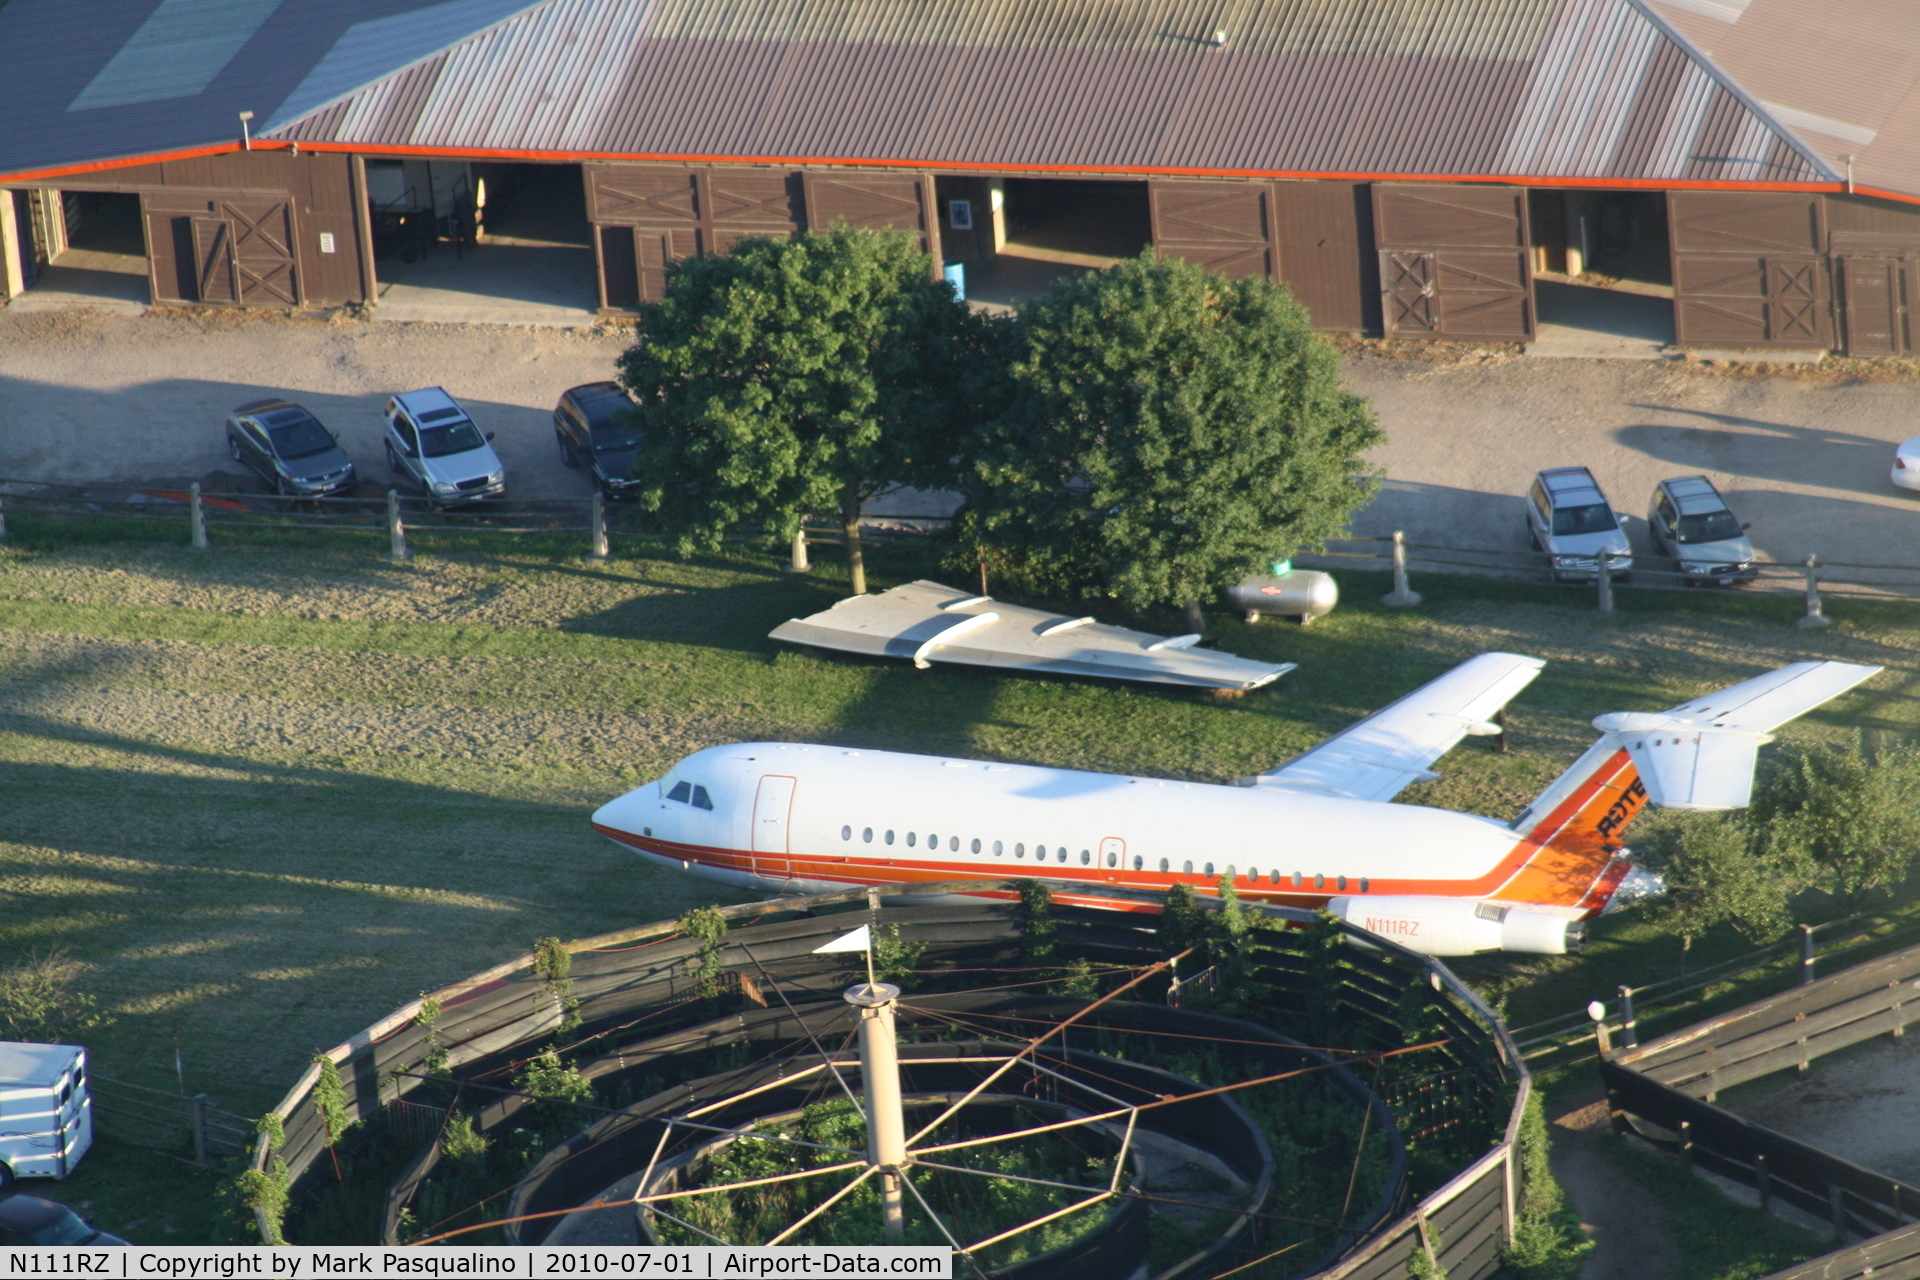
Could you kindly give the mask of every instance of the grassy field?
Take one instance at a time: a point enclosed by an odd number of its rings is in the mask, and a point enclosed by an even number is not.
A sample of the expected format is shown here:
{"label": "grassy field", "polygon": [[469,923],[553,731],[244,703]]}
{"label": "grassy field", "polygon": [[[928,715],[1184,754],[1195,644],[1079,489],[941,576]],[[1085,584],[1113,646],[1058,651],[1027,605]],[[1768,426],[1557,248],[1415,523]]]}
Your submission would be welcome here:
{"label": "grassy field", "polygon": [[[1920,724],[1913,669],[1920,610],[1845,604],[1832,631],[1796,632],[1791,602],[1723,594],[1620,591],[1621,613],[1598,618],[1585,592],[1425,579],[1426,605],[1406,612],[1378,607],[1383,582],[1346,574],[1347,603],[1315,626],[1218,624],[1229,650],[1301,664],[1274,687],[1230,703],[1195,694],[851,661],[781,650],[764,637],[778,621],[827,606],[844,588],[834,565],[798,578],[761,552],[687,563],[642,557],[584,564],[573,543],[428,541],[410,564],[388,564],[371,539],[296,540],[200,553],[102,528],[17,523],[0,559],[0,963],[64,947],[114,1023],[90,1038],[98,1074],[171,1088],[176,1030],[190,1090],[250,1115],[275,1102],[308,1058],[425,989],[507,958],[541,935],[584,936],[730,899],[705,882],[643,867],[586,829],[590,809],[700,746],[764,735],[1218,781],[1267,768],[1474,653],[1497,647],[1552,660],[1514,707],[1511,755],[1470,739],[1404,800],[1510,816],[1592,739],[1587,720],[1602,711],[1659,708],[1790,660],[1825,657],[1889,665],[1890,671],[1791,728],[1795,735],[1909,737]],[[1461,967],[1525,1021],[1672,970],[1673,947],[1622,919],[1604,922],[1588,960],[1479,960]],[[155,1210],[134,1234],[150,1241],[196,1239],[213,1228],[204,1196]],[[917,544],[873,551],[878,586],[931,573]],[[108,1205],[119,1192],[97,1157],[78,1189]],[[1737,941],[1711,938],[1695,948],[1700,964]]]}

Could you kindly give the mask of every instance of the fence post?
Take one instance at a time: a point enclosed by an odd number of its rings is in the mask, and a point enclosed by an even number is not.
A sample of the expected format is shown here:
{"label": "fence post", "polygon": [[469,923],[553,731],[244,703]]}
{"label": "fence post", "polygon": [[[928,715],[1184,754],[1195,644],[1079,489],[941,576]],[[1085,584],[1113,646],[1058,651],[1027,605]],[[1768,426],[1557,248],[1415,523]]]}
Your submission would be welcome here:
{"label": "fence post", "polygon": [[1800,981],[1802,985],[1809,984],[1816,980],[1815,969],[1815,956],[1812,925],[1800,924],[1801,938]]}
{"label": "fence post", "polygon": [[1679,1150],[1683,1168],[1691,1173],[1693,1167],[1693,1142],[1692,1129],[1690,1121],[1680,1121],[1679,1126]]}
{"label": "fence post", "polygon": [[1624,1046],[1630,1048],[1638,1047],[1636,1017],[1633,1002],[1633,988],[1623,984],[1618,987],[1618,993],[1622,1002],[1622,1034]]}
{"label": "fence post", "polygon": [[1598,613],[1609,614],[1614,612],[1614,605],[1611,574],[1612,552],[1604,548],[1598,554],[1596,562],[1597,573]]}
{"label": "fence post", "polygon": [[1845,1243],[1847,1236],[1842,1188],[1829,1181],[1828,1192],[1830,1218],[1834,1233],[1835,1243],[1841,1245]]}
{"label": "fence post", "polygon": [[791,542],[790,553],[790,561],[787,571],[791,573],[810,573],[810,564],[804,522],[796,526]]}
{"label": "fence post", "polygon": [[1769,1212],[1771,1208],[1771,1183],[1766,1156],[1762,1154],[1756,1154],[1754,1158],[1756,1178],[1756,1187],[1760,1201],[1761,1212]]}
{"label": "fence post", "polygon": [[603,493],[597,487],[592,496],[590,510],[591,536],[591,557],[596,560],[603,561],[608,559],[610,554],[608,540],[605,500]]}
{"label": "fence post", "polygon": [[209,550],[209,545],[200,485],[197,481],[189,486],[190,543],[194,550]]}
{"label": "fence post", "polygon": [[193,1099],[193,1133],[195,1162],[203,1166],[210,1164],[208,1133],[208,1109],[209,1095],[200,1092]]}
{"label": "fence post", "polygon": [[1407,577],[1404,533],[1396,529],[1392,536],[1392,560],[1393,590],[1383,598],[1383,603],[1391,607],[1408,607],[1420,604],[1423,597],[1410,589]]}
{"label": "fence post", "polygon": [[4,504],[4,498],[0,498],[0,538],[7,537],[7,531],[6,518]]}
{"label": "fence post", "polygon": [[1818,563],[1815,555],[1810,554],[1806,561],[1806,614],[1795,623],[1799,629],[1818,629],[1830,626],[1832,621],[1824,616],[1819,592],[1817,570]]}
{"label": "fence post", "polygon": [[387,499],[387,521],[390,540],[390,558],[396,561],[404,561],[410,558],[399,508],[397,490],[389,488]]}

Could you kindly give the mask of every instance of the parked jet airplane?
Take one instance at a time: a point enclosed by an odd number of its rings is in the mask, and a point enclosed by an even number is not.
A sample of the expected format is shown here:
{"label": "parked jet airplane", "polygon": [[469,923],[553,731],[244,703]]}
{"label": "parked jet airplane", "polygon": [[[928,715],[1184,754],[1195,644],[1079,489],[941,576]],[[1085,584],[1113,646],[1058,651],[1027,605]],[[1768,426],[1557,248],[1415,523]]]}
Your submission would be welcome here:
{"label": "parked jet airplane", "polygon": [[1426,807],[1386,803],[1409,783],[1437,778],[1428,767],[1465,736],[1498,733],[1492,719],[1545,665],[1532,657],[1490,652],[1477,656],[1277,769],[1226,786],[804,744],[744,743],[704,749],[594,813],[594,829],[654,861],[737,886],[806,894],[857,885],[1041,876],[1086,886],[1067,900],[1141,910],[1139,903],[1100,895],[1103,885],[1161,891],[1181,882],[1211,892],[1224,874],[1244,899],[1321,909],[1433,956],[1504,950],[1557,954],[1581,948],[1589,917],[1660,889],[1656,876],[1633,868],[1621,837],[1647,802],[1685,809],[1737,809],[1750,800],[1756,754],[1772,730],[1873,676],[1881,668],[1832,662],[1799,662],[1659,713],[1612,713],[1595,719],[1601,738],[1511,822]]}

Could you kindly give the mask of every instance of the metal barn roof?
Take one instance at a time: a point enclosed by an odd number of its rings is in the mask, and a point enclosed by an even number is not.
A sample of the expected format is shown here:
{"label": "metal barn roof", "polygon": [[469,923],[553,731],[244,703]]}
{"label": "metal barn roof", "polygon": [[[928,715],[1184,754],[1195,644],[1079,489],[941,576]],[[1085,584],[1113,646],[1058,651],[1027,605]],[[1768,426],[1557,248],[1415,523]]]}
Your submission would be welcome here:
{"label": "metal barn roof", "polygon": [[1920,34],[1898,19],[1910,0],[1090,0],[989,0],[963,7],[906,0],[15,0],[0,7],[0,46],[31,54],[35,71],[0,99],[0,175],[232,144],[240,109],[270,138],[357,149],[784,162],[855,162],[1037,170],[1774,183],[1838,182],[1852,153],[1862,176],[1920,195]]}
{"label": "metal barn roof", "polygon": [[1844,173],[1852,156],[1852,176],[1857,185],[1911,194],[1920,192],[1920,12],[1911,0],[1650,0],[1650,8],[1763,103],[1767,111],[1806,140],[1832,167]]}
{"label": "metal barn roof", "polygon": [[1076,0],[1002,0],[963,9],[897,0],[551,0],[309,115],[280,124],[275,135],[307,142],[460,149],[1076,169],[1226,173],[1488,174],[1784,182],[1830,179],[1823,163],[1631,0],[1405,0],[1389,7],[1360,0]]}

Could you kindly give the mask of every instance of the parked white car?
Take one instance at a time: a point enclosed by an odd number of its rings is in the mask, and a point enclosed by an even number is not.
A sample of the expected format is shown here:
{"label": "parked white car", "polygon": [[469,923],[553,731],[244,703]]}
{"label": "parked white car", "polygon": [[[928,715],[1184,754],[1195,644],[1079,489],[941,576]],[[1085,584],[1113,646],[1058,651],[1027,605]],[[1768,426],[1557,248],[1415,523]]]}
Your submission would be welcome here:
{"label": "parked white car", "polygon": [[494,432],[482,433],[459,403],[441,388],[432,387],[391,396],[385,407],[387,460],[396,478],[419,490],[432,506],[439,507],[505,495],[504,466],[490,445]]}
{"label": "parked white car", "polygon": [[1909,489],[1920,490],[1920,435],[1903,441],[1897,448],[1890,479],[1897,486]]}
{"label": "parked white car", "polygon": [[80,1046],[0,1041],[0,1188],[21,1177],[66,1178],[93,1142],[93,1119],[86,1077],[86,1051]]}
{"label": "parked white car", "polygon": [[1712,482],[1702,475],[1664,480],[1657,485],[1650,501],[1648,523],[1656,548],[1674,558],[1689,584],[1715,583],[1724,586],[1753,581],[1758,575],[1755,551],[1744,531],[1749,527],[1736,518]]}

